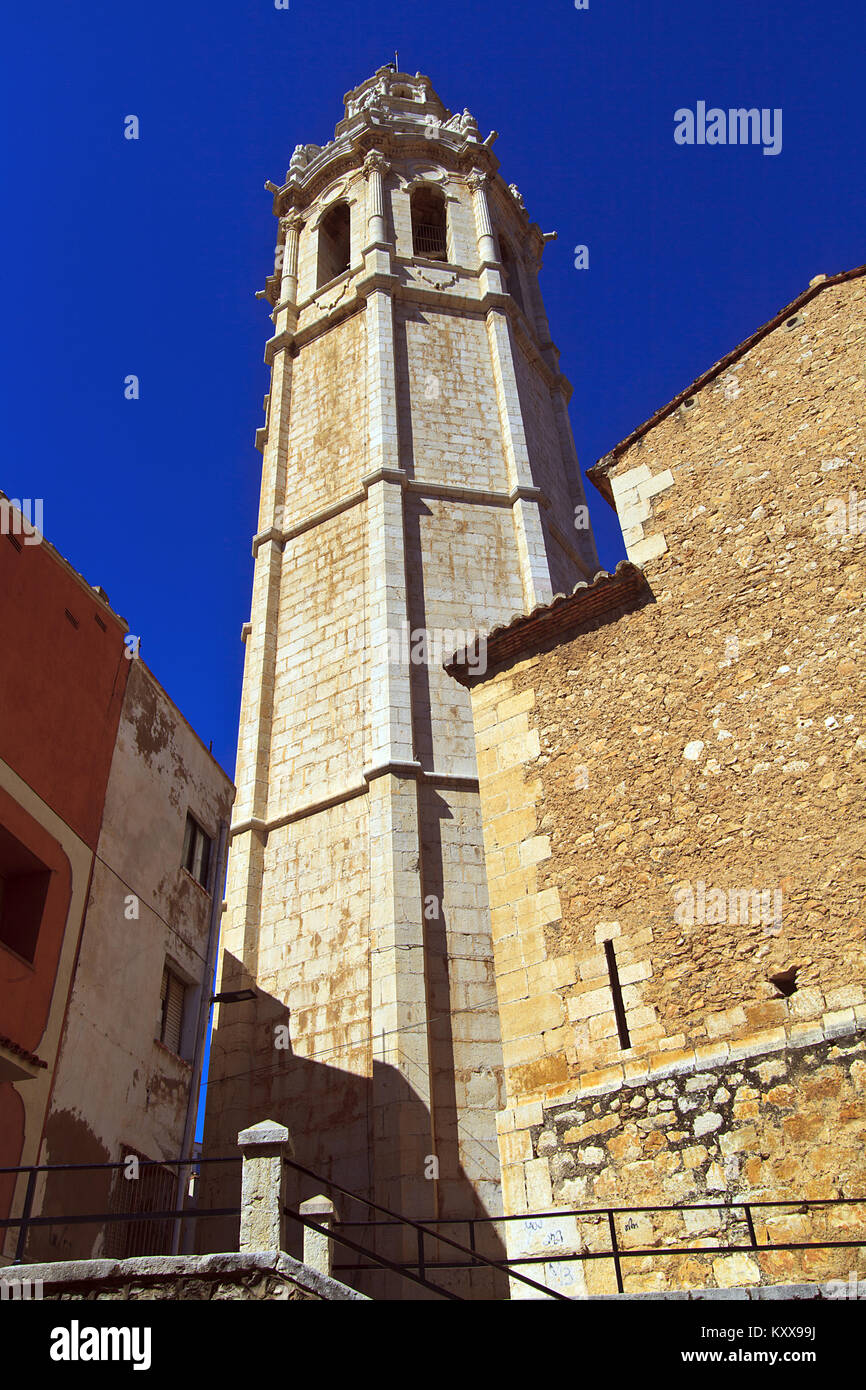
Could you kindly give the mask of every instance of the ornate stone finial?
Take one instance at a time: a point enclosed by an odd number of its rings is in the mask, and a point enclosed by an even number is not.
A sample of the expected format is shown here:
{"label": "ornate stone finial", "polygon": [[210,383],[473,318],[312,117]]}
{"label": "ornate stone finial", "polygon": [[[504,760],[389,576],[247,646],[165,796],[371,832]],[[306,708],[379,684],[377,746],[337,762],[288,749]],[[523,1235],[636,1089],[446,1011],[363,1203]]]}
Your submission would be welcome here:
{"label": "ornate stone finial", "polygon": [[362,169],[364,176],[368,180],[373,172],[377,172],[384,176],[390,167],[389,162],[381,152],[377,150],[372,150],[367,155],[363,162]]}
{"label": "ornate stone finial", "polygon": [[460,130],[469,138],[478,138],[480,134],[477,123],[471,114],[468,109],[464,109],[460,121]]}
{"label": "ornate stone finial", "polygon": [[298,144],[295,148],[290,161],[290,170],[295,169],[299,170],[305,168],[308,161],[306,147]]}
{"label": "ornate stone finial", "polygon": [[509,190],[521,209],[525,211],[525,203],[517,185],[513,183],[508,185]]}

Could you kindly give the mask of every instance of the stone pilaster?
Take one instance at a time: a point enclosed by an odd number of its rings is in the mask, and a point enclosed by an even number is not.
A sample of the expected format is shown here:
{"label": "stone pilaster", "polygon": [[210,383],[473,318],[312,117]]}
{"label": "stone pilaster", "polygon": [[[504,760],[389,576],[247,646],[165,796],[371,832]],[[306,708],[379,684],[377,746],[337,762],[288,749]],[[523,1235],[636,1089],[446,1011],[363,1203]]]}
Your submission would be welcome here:
{"label": "stone pilaster", "polygon": [[388,1133],[391,1145],[377,1156],[377,1177],[386,1202],[409,1214],[424,1209],[423,1156],[430,1151],[430,1062],[425,1018],[426,1005],[421,873],[421,848],[416,777],[421,768],[413,752],[411,675],[398,640],[408,620],[403,500],[404,475],[399,471],[392,306],[389,294],[376,289],[367,300],[368,458],[372,471],[367,475],[369,687],[370,729],[369,762],[364,775],[369,784],[373,1098],[376,1132]]}

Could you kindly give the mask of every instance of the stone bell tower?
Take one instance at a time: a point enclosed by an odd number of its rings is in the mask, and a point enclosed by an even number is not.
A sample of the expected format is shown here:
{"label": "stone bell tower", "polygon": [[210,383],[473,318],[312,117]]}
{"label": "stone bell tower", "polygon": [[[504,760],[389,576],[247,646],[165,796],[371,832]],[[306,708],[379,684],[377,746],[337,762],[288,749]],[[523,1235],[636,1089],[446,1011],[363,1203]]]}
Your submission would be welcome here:
{"label": "stone bell tower", "polygon": [[299,1162],[410,1216],[443,1217],[500,1212],[495,1114],[501,1106],[502,1055],[470,705],[467,692],[446,674],[441,663],[464,640],[568,591],[598,568],[565,404],[571,390],[560,373],[537,281],[545,238],[498,172],[498,161],[468,111],[452,117],[425,78],[385,67],[345,97],[345,113],[330,144],[298,146],[282,187],[269,184],[279,225],[276,269],[262,294],[273,305],[265,427],[256,436],[263,460],[251,617],[248,625],[228,893],[218,990],[253,989],[256,1001],[220,1005],[213,1040],[204,1153],[232,1153],[238,1130],[267,1117],[288,1125]]}

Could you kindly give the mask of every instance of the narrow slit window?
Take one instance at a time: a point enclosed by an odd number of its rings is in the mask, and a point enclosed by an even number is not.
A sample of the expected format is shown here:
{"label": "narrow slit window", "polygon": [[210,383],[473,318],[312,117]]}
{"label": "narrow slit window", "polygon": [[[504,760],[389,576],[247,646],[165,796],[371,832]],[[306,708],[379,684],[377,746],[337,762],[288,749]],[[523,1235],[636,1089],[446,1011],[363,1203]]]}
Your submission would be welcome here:
{"label": "narrow slit window", "polygon": [[621,1048],[625,1050],[631,1047],[622,994],[613,941],[609,940],[604,942],[604,947],[618,1035]]}

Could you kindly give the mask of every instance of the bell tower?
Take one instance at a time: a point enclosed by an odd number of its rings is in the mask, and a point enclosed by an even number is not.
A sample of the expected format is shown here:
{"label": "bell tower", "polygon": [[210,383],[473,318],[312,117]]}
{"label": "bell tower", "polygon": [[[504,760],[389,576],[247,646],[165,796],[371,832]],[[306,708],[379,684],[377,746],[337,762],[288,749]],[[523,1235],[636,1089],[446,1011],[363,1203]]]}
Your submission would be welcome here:
{"label": "bell tower", "polygon": [[484,632],[571,589],[598,569],[566,407],[570,388],[560,373],[537,281],[545,238],[499,173],[491,135],[483,142],[473,116],[446,111],[427,78],[384,68],[345,97],[345,113],[330,144],[297,146],[282,187],[271,186],[279,229],[276,265],[262,294],[272,306],[266,423],[256,436],[263,459],[251,616],[243,631],[246,649],[228,888],[218,990],[253,989],[256,1001],[219,1005],[212,1047],[204,1153],[233,1153],[238,1130],[267,1118],[289,1126],[298,1162],[411,1217],[442,1218],[501,1212],[495,1116],[502,1105],[502,1054],[474,746],[470,696],[443,668],[443,661],[474,632],[481,662]]}

